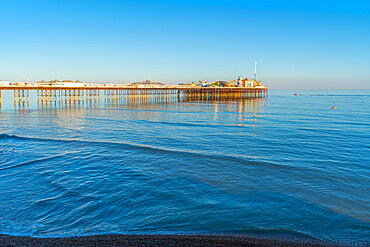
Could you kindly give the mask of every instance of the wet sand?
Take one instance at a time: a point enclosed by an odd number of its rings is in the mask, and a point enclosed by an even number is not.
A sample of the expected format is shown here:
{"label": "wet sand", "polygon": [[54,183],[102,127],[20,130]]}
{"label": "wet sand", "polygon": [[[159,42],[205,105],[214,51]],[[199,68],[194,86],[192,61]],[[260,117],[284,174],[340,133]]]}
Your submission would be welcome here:
{"label": "wet sand", "polygon": [[280,239],[263,238],[247,236],[206,235],[102,235],[62,238],[37,238],[21,236],[0,235],[0,246],[343,246],[338,244],[325,242],[319,240],[309,239]]}

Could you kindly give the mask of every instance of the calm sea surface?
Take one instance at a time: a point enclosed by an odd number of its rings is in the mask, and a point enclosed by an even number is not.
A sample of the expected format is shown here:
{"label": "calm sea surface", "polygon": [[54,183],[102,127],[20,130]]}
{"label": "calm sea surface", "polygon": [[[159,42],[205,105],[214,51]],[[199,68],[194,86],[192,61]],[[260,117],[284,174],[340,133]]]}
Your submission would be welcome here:
{"label": "calm sea surface", "polygon": [[0,113],[0,234],[29,235],[38,237],[84,235],[111,233],[222,233],[233,234],[256,233],[293,234],[343,242],[370,240],[370,91],[271,91],[267,99],[220,102],[179,102],[173,101],[157,103],[107,102],[102,98],[99,104],[37,105],[35,93],[31,93],[30,106],[24,108],[13,105],[13,92],[3,92]]}

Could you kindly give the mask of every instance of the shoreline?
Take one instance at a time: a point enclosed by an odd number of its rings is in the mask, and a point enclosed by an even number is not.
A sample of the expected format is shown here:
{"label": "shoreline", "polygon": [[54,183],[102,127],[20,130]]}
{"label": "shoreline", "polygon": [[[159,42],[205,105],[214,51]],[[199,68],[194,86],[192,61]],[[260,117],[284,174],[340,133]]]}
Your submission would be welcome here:
{"label": "shoreline", "polygon": [[313,246],[348,246],[350,245],[334,242],[324,241],[311,238],[266,237],[249,235],[191,235],[159,234],[149,235],[115,234],[84,236],[47,238],[41,238],[26,236],[16,236],[0,234],[0,246]]}

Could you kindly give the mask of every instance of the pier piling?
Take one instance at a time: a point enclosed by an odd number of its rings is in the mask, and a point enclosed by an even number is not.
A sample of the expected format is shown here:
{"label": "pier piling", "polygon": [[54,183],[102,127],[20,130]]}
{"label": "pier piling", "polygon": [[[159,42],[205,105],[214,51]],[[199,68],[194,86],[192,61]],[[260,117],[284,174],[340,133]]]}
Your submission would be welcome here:
{"label": "pier piling", "polygon": [[14,90],[14,104],[28,104],[29,102],[29,90],[25,89],[16,89],[18,90]]}

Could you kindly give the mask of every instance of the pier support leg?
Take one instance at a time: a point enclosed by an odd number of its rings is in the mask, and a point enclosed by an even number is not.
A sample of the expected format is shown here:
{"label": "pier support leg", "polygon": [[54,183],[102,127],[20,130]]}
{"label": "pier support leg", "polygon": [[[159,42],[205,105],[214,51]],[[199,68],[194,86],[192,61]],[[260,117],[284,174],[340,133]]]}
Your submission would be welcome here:
{"label": "pier support leg", "polygon": [[23,104],[27,103],[28,105],[29,101],[29,92],[28,90],[20,89],[16,89],[18,90],[14,90],[14,104],[18,103],[19,104]]}

